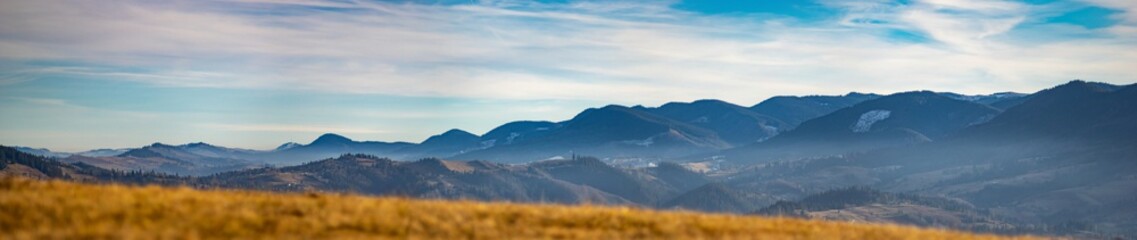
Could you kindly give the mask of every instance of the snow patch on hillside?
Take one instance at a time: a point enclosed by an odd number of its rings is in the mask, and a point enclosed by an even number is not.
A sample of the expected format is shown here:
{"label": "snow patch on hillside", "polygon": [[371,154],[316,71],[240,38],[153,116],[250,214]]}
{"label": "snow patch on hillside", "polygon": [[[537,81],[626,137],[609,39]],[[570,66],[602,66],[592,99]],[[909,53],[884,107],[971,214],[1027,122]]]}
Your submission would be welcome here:
{"label": "snow patch on hillside", "polygon": [[886,119],[890,117],[892,111],[884,110],[872,110],[861,115],[859,119],[851,128],[852,131],[858,133],[868,132],[875,123]]}
{"label": "snow patch on hillside", "polygon": [[493,139],[489,140],[483,141],[480,143],[481,145],[480,149],[486,149],[495,146],[497,140],[496,139]]}

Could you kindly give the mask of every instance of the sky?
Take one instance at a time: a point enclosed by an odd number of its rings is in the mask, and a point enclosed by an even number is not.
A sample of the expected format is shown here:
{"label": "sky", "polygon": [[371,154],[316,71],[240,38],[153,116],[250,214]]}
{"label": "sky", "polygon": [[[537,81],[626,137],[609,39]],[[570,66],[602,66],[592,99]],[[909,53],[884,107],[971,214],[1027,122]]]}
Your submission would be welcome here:
{"label": "sky", "polygon": [[231,147],[270,149],[285,142],[307,143],[323,133],[334,132],[356,140],[417,142],[455,127],[479,134],[513,120],[565,120],[587,108],[611,104],[657,106],[667,102],[715,98],[748,107],[774,95],[838,95],[850,92],[890,93],[923,89],[973,94],[1012,91],[1030,93],[1076,79],[1121,84],[1137,82],[1137,0],[946,0],[858,1],[830,0],[794,1],[496,1],[208,0],[182,1],[0,0],[0,144],[49,148],[58,151],[137,147],[156,142],[171,144],[202,142]]}

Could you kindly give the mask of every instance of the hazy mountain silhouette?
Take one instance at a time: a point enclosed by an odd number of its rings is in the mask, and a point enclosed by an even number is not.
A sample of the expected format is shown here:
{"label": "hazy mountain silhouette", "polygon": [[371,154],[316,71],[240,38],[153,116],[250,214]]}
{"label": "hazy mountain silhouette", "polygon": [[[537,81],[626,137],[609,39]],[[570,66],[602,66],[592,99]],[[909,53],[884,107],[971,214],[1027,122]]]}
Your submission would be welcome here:
{"label": "hazy mountain silhouette", "polygon": [[415,159],[429,157],[447,157],[489,147],[488,143],[483,146],[483,140],[478,136],[468,132],[458,129],[451,129],[441,134],[435,135],[430,137],[419,144],[405,147],[394,151],[391,155],[399,159]]}
{"label": "hazy mountain silhouette", "polygon": [[72,153],[57,152],[44,148],[40,148],[24,147],[16,146],[15,149],[21,152],[27,153],[28,154],[42,156],[47,157],[60,158],[64,158],[73,155]]}
{"label": "hazy mountain silhouette", "polygon": [[689,103],[675,102],[668,103],[656,108],[646,108],[637,106],[636,109],[673,119],[713,131],[722,140],[735,145],[743,145],[752,143],[772,137],[784,130],[789,129],[790,125],[772,117],[763,115],[746,108],[719,100],[700,100]]}
{"label": "hazy mountain silhouette", "polygon": [[303,144],[301,144],[294,142],[289,142],[282,144],[273,150],[276,151],[280,151],[301,146],[303,146]]}
{"label": "hazy mountain silhouette", "polygon": [[500,200],[531,202],[627,204],[626,200],[589,187],[577,185],[551,178],[537,170],[525,167],[514,167],[486,162],[461,162],[432,159],[404,162],[366,155],[345,155],[340,157],[289,167],[260,169],[226,173],[210,176],[200,180],[228,187],[285,191],[303,191],[314,189],[377,195],[392,195],[425,198]]}
{"label": "hazy mountain silhouette", "polygon": [[524,142],[530,139],[539,138],[547,134],[552,130],[560,127],[561,125],[557,123],[545,121],[517,121],[504,124],[491,130],[483,135],[481,140],[490,146],[504,146]]}
{"label": "hazy mountain silhouette", "polygon": [[983,123],[999,114],[1000,110],[981,104],[953,99],[927,91],[894,94],[866,101],[805,122],[793,130],[784,133],[764,142],[729,150],[723,153],[729,161],[749,162],[822,156],[856,152],[915,144],[941,138],[967,127]]}
{"label": "hazy mountain silhouette", "polygon": [[842,96],[776,96],[761,102],[749,108],[760,114],[776,118],[787,124],[792,128],[805,121],[831,113],[837,110],[851,106],[864,101],[879,98],[881,95],[852,92]]}
{"label": "hazy mountain silhouette", "polygon": [[155,171],[174,174],[187,175],[205,175],[219,172],[237,170],[260,166],[258,162],[247,160],[258,152],[257,151],[219,147],[203,143],[194,143],[176,146],[158,143],[147,146],[128,150],[118,155],[112,156],[94,157],[79,155],[73,155],[60,160],[66,162],[80,162],[106,169],[127,170]]}
{"label": "hazy mountain silhouette", "polygon": [[501,145],[483,150],[457,155],[455,159],[479,159],[506,162],[525,162],[556,157],[567,157],[574,152],[607,157],[671,157],[726,148],[729,144],[721,140],[715,132],[690,124],[636,109],[614,105],[586,110],[569,120],[559,123],[559,127],[547,130],[542,136],[513,141],[511,145]]}
{"label": "hazy mountain silhouette", "polygon": [[893,192],[911,192],[962,199],[980,208],[998,209],[1004,217],[1042,224],[1094,223],[1096,231],[1119,233],[1131,231],[1132,227],[1123,223],[1137,220],[1132,214],[1123,211],[1137,194],[1137,173],[1137,140],[1132,136],[1137,136],[1137,85],[1116,86],[1079,80],[1026,96],[1024,101],[987,122],[968,127],[929,143],[838,156],[790,161],[770,165],[732,177],[732,186],[745,186],[750,190],[786,196],[800,195],[801,190],[784,188],[780,186],[794,186],[814,190],[854,185],[867,185]]}
{"label": "hazy mountain silhouette", "polygon": [[254,159],[278,165],[293,165],[314,160],[335,157],[344,154],[353,153],[379,155],[383,156],[392,154],[397,150],[408,147],[413,146],[413,143],[399,142],[355,141],[340,135],[329,133],[320,136],[309,144],[299,146],[295,146],[281,150],[271,152],[257,156]]}

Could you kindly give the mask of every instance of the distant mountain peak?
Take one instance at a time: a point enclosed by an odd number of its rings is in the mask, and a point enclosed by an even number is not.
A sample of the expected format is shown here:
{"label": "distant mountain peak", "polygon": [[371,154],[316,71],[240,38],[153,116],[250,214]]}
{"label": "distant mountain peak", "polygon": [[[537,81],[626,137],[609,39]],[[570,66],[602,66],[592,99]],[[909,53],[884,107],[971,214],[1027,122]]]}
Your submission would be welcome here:
{"label": "distant mountain peak", "polygon": [[171,145],[170,145],[158,142],[156,142],[152,144],[147,147],[158,148],[171,148],[175,146]]}
{"label": "distant mountain peak", "polygon": [[629,109],[629,107],[621,105],[615,104],[610,104],[600,108],[598,109],[603,110],[624,110]]}
{"label": "distant mountain peak", "polygon": [[551,130],[560,126],[556,123],[545,121],[516,121],[514,122],[506,123],[491,130],[482,135],[482,139],[492,141],[492,144],[503,145],[508,145],[532,137],[537,137],[547,133]]}
{"label": "distant mountain peak", "polygon": [[294,142],[287,142],[274,149],[277,150],[277,151],[289,149],[302,146],[304,145]]}
{"label": "distant mountain peak", "polygon": [[585,110],[578,114],[568,121],[569,125],[575,124],[585,120],[589,120],[604,119],[613,117],[618,116],[623,116],[623,114],[628,114],[634,110],[620,105],[608,105],[600,108],[590,108]]}
{"label": "distant mountain peak", "polygon": [[196,143],[191,143],[183,145],[181,146],[186,147],[213,147],[213,145],[207,143],[201,142],[194,142]]}
{"label": "distant mountain peak", "polygon": [[23,146],[9,146],[11,147],[18,150],[31,150],[46,151],[50,151],[49,149],[45,148],[38,148]]}
{"label": "distant mountain peak", "polygon": [[583,112],[580,114],[584,114],[590,112],[626,112],[635,110],[631,108],[626,106],[615,104],[610,104],[599,108],[591,108],[587,109]]}
{"label": "distant mountain peak", "polygon": [[734,105],[727,102],[721,100],[715,99],[701,99],[691,102],[691,104],[727,104]]}
{"label": "distant mountain peak", "polygon": [[456,129],[451,129],[447,131],[442,134],[444,136],[449,136],[447,135],[454,136],[459,136],[457,135],[463,136],[470,135],[468,136],[473,136],[477,137],[477,135],[471,133],[460,129],[454,128]]}
{"label": "distant mountain peak", "polygon": [[117,156],[122,157],[136,157],[140,158],[157,157],[161,157],[161,154],[157,153],[153,148],[157,148],[163,146],[169,146],[167,145],[161,145],[156,143],[150,146],[142,148],[132,149],[122,153]]}
{"label": "distant mountain peak", "polygon": [[920,105],[928,103],[928,100],[948,100],[946,101],[956,100],[965,101],[958,99],[948,97],[936,92],[924,90],[913,91],[897,93],[890,95],[884,96],[874,100],[873,101],[890,104],[897,104],[914,103]]}
{"label": "distant mountain peak", "polygon": [[448,143],[461,142],[476,142],[480,140],[479,136],[460,129],[451,129],[441,134],[432,136],[422,142],[422,144]]}
{"label": "distant mountain peak", "polygon": [[865,93],[857,92],[853,91],[855,92],[850,92],[844,95],[845,96],[850,97],[854,97],[873,96],[879,96],[878,94],[872,93]]}
{"label": "distant mountain peak", "polygon": [[1099,82],[1092,82],[1076,79],[1062,85],[1060,85],[1050,89],[1051,90],[1083,90],[1095,92],[1111,92],[1120,88],[1120,86]]}
{"label": "distant mountain peak", "polygon": [[[1076,85],[1087,84],[1090,83],[1084,80],[1078,79],[1074,79],[1062,85]],[[1062,86],[1061,84],[1060,86]]]}
{"label": "distant mountain peak", "polygon": [[352,140],[346,137],[337,134],[331,133],[327,133],[322,135],[315,140],[308,145],[330,144],[347,143],[353,142]]}
{"label": "distant mountain peak", "polygon": [[936,96],[941,96],[935,92],[928,90],[916,90],[918,91],[913,91],[903,92],[895,94],[889,96],[885,96],[885,97],[906,96],[929,96],[927,97]]}
{"label": "distant mountain peak", "polygon": [[720,100],[714,99],[702,99],[689,102],[669,102],[663,105],[658,108],[645,108],[637,106],[636,110],[645,110],[649,111],[654,110],[661,110],[679,108],[679,107],[686,108],[692,107],[703,108],[728,109],[731,108],[745,108],[743,107]]}
{"label": "distant mountain peak", "polygon": [[54,152],[46,148],[37,148],[17,146],[11,146],[15,149],[21,152],[29,154],[34,155],[49,157],[66,157],[72,155],[71,153]]}
{"label": "distant mountain peak", "polygon": [[829,114],[840,109],[852,106],[861,102],[874,99],[881,97],[880,95],[868,93],[851,92],[841,96],[814,95],[802,96],[775,96],[761,102],[749,108],[755,112],[763,115],[772,117],[788,124],[790,128],[795,127],[805,121]]}

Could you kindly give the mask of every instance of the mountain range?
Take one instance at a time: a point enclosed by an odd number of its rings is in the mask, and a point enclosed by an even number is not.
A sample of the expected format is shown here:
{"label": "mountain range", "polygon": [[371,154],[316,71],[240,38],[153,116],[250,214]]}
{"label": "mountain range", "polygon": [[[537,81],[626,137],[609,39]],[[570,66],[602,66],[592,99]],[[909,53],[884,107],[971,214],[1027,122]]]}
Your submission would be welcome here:
{"label": "mountain range", "polygon": [[[599,108],[587,109],[568,120],[558,122],[542,121],[521,121],[506,123],[480,136],[458,129],[452,129],[429,138],[420,143],[368,141],[357,141],[332,133],[324,134],[307,144],[289,142],[271,150],[253,150],[221,147],[202,143],[171,145],[159,143],[137,149],[162,149],[160,153],[153,153],[143,156],[124,154],[135,149],[104,149],[72,154],[22,147],[21,151],[42,156],[72,159],[66,161],[83,161],[108,168],[152,170],[191,175],[203,175],[228,169],[267,164],[285,166],[338,156],[349,152],[387,157],[398,160],[414,160],[431,157],[464,160],[483,160],[508,163],[519,163],[568,157],[574,154],[594,156],[606,159],[641,159],[651,161],[680,159],[759,143],[793,129],[806,120],[822,116],[864,101],[883,97],[875,94],[850,93],[840,96],[774,97],[751,107],[745,107],[718,100],[700,100],[692,102],[673,102],[657,107],[611,105]],[[973,96],[946,93],[960,98],[987,99],[993,96]],[[138,162],[115,167],[112,162]],[[1004,93],[1009,100],[1022,96]]]}
{"label": "mountain range", "polygon": [[[201,143],[178,145],[154,144],[134,149],[102,150],[71,154],[32,148],[0,148],[6,160],[0,174],[111,182],[146,183],[287,191],[330,191],[431,198],[636,205],[646,207],[749,214],[781,214],[802,217],[893,222],[991,232],[1065,234],[1080,237],[1124,236],[1137,230],[1137,209],[1131,204],[1137,197],[1137,85],[1120,86],[1078,80],[1030,94],[1002,93],[975,96],[924,90],[883,95],[854,93],[838,96],[775,97],[748,108],[717,100],[668,103],[658,107],[612,105],[588,109],[565,121],[521,121],[506,123],[480,136],[456,128],[417,143],[357,141],[333,134],[324,134],[308,144],[286,143],[273,150],[233,149]],[[871,196],[862,202],[844,202],[843,196]]]}
{"label": "mountain range", "polygon": [[719,153],[731,161],[756,162],[773,160],[823,156],[856,152],[928,142],[943,138],[967,127],[981,124],[999,114],[1001,110],[983,104],[955,99],[936,93],[924,91],[898,93],[865,101],[801,123],[798,127],[777,136],[767,141],[733,149]]}
{"label": "mountain range", "polygon": [[810,193],[851,186],[869,186],[886,191],[950,197],[961,200],[1008,218],[1036,224],[1063,224],[1069,222],[1093,222],[1099,231],[1122,232],[1133,230],[1137,210],[1130,205],[1137,193],[1137,130],[1137,85],[1117,86],[1079,81],[1075,81],[1027,96],[1026,100],[983,123],[963,128],[933,141],[903,146],[884,147],[875,150],[818,157],[774,161],[736,173],[730,184],[743,191],[763,192],[785,199],[802,198]]}

